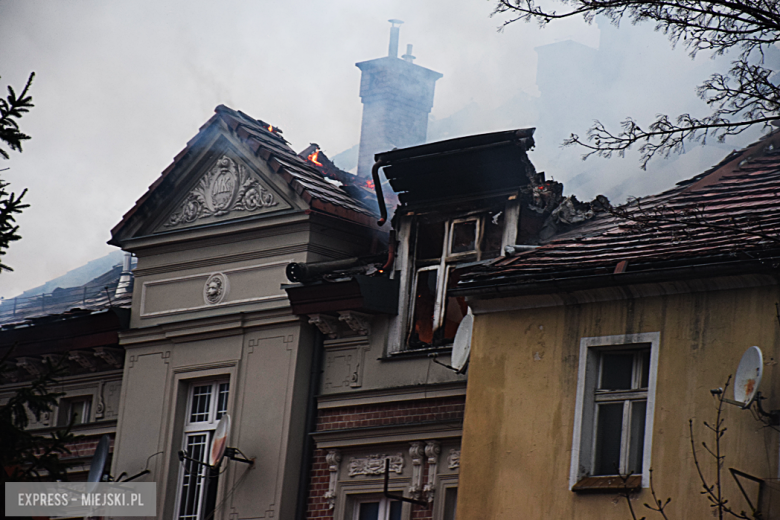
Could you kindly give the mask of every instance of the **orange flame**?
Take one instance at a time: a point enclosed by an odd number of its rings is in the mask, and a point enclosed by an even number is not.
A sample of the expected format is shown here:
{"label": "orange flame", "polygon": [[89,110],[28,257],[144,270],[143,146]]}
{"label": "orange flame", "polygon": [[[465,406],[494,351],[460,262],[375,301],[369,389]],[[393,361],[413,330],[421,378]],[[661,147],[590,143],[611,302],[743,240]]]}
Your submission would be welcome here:
{"label": "orange flame", "polygon": [[274,132],[274,127],[271,125],[268,126],[268,131],[270,132]]}
{"label": "orange flame", "polygon": [[318,166],[322,166],[324,165],[317,160],[319,152],[319,150],[315,150],[313,153],[308,156],[308,160]]}
{"label": "orange flame", "polygon": [[367,180],[365,184],[365,186],[369,189],[373,190],[375,189],[375,185],[373,181],[369,180]]}

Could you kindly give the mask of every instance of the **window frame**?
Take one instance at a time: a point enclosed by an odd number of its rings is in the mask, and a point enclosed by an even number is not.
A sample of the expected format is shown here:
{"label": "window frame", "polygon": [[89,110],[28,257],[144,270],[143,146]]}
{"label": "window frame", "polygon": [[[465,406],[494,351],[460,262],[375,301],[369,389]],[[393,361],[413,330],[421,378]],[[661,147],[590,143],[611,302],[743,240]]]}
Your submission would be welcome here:
{"label": "window frame", "polygon": [[[484,230],[485,215],[479,213],[475,214],[445,219],[438,223],[444,227],[442,242],[442,250],[437,263],[432,262],[433,258],[417,258],[420,220],[415,218],[412,223],[413,230],[414,244],[410,252],[410,286],[407,310],[406,329],[404,345],[404,350],[414,350],[445,347],[452,343],[445,341],[440,345],[433,344],[428,347],[410,345],[410,340],[415,324],[415,316],[417,308],[416,297],[419,279],[422,272],[435,271],[436,275],[436,293],[433,307],[432,330],[435,334],[444,324],[447,308],[447,288],[450,277],[450,271],[460,262],[470,259],[477,261],[481,260],[482,254],[481,246]],[[455,225],[475,221],[475,249],[467,251],[452,253]]]}
{"label": "window frame", "polygon": [[76,427],[89,424],[93,422],[93,405],[95,401],[95,395],[90,393],[88,394],[79,394],[67,395],[60,398],[57,407],[57,414],[55,423],[58,427],[67,426],[70,422],[72,416],[73,404],[81,404],[81,421],[77,423],[73,422],[73,426]]}
{"label": "window frame", "polygon": [[[201,459],[204,463],[209,454],[213,434],[222,415],[229,413],[230,397],[230,377],[220,377],[201,380],[187,381],[187,396],[184,421],[182,429],[180,449],[188,453],[188,439],[203,435],[207,436]],[[194,392],[197,387],[211,386],[207,419],[203,421],[192,421],[192,407],[195,396]],[[198,478],[205,479],[197,488],[197,510],[194,518],[200,520],[203,516],[207,490],[206,472],[211,471],[208,467],[199,466]],[[176,486],[174,519],[181,520],[182,497],[186,471],[190,462],[179,466]],[[224,384],[228,384],[224,408],[220,407],[222,388]]]}
{"label": "window frame", "polygon": [[360,496],[358,495],[353,497],[352,511],[350,520],[359,520],[360,508],[360,504],[367,503],[379,502],[379,508],[377,520],[390,520],[390,502],[398,502],[401,506],[401,518],[404,519],[404,504],[401,500],[387,498],[382,495],[370,495]]}
{"label": "window frame", "polygon": [[[638,351],[648,347],[650,351],[646,402],[644,438],[642,454],[641,488],[649,488],[649,470],[651,466],[653,425],[660,339],[660,332],[645,333],[582,338],[580,342],[578,376],[571,458],[569,489],[574,490],[575,485],[584,478],[591,476],[594,468],[598,402],[619,401],[625,403],[634,400],[643,400],[645,390],[618,391],[602,392],[602,398],[597,398],[597,390],[600,385],[602,353],[610,351]],[[628,450],[621,449],[621,464],[629,455]],[[628,440],[621,434],[621,441],[624,445]],[[595,477],[611,478],[607,474]],[[624,415],[624,428],[627,419]]]}

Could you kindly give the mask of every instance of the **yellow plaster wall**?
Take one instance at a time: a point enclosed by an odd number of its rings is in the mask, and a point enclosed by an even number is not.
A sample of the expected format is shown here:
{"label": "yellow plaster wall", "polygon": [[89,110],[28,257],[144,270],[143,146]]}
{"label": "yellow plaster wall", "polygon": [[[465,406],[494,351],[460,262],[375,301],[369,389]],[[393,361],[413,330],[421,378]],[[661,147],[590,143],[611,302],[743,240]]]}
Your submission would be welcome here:
{"label": "yellow plaster wall", "polygon": [[[670,519],[712,518],[693,463],[687,421],[693,418],[697,441],[713,442],[702,421],[714,421],[716,404],[708,391],[723,385],[748,347],[758,344],[764,353],[765,369],[761,390],[768,398],[767,408],[780,408],[778,368],[780,336],[775,304],[779,299],[776,285],[749,289],[696,293],[491,313],[476,316],[471,355],[459,485],[458,520],[517,519],[631,519],[626,503],[613,494],[581,495],[568,490],[580,342],[580,338],[661,331],[651,467],[659,497],[671,497]],[[722,442],[725,459],[724,490],[737,508],[748,508],[725,468],[734,467],[760,477],[777,477],[778,433],[755,420],[750,412],[726,405],[724,416],[728,430]],[[651,500],[649,490],[643,490],[634,502],[640,516],[657,517],[641,505]],[[713,476],[715,465],[700,450],[706,476]]]}

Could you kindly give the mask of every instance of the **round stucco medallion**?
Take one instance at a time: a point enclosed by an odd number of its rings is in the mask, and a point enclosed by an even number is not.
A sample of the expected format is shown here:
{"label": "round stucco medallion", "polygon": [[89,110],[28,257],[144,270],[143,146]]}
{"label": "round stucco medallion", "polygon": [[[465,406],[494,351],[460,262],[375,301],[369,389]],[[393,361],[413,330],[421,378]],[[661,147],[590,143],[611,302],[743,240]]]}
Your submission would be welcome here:
{"label": "round stucco medallion", "polygon": [[223,273],[217,273],[211,275],[206,282],[203,291],[204,299],[207,304],[219,304],[225,297],[229,288],[228,279]]}

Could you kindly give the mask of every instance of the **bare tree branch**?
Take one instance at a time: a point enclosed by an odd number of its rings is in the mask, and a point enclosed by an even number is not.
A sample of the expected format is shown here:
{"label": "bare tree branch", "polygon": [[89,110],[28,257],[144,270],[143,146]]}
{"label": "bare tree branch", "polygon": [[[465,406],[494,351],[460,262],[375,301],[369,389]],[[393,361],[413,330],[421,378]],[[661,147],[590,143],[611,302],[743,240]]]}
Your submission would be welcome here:
{"label": "bare tree branch", "polygon": [[609,158],[615,154],[621,157],[636,144],[640,155],[641,168],[646,168],[648,161],[657,155],[665,157],[672,153],[684,153],[686,142],[706,142],[709,137],[721,141],[757,125],[767,129],[780,113],[780,89],[770,80],[775,71],[763,67],[764,51],[780,41],[780,12],[776,0],[748,0],[744,1],[710,0],[685,1],[681,0],[561,0],[566,9],[562,12],[544,9],[533,0],[497,0],[494,14],[509,15],[503,26],[519,21],[537,21],[543,26],[556,20],[580,16],[590,23],[597,16],[604,16],[617,26],[626,18],[632,23],[654,22],[656,30],[665,34],[674,45],[682,43],[693,58],[700,50],[719,55],[736,49],[740,53],[728,71],[713,75],[696,88],[697,94],[712,110],[708,116],[699,118],[686,113],[673,118],[661,113],[646,128],[629,117],[622,122],[619,131],[612,131],[597,120],[583,138],[573,133],[563,145],[579,145],[586,149],[583,160],[593,155]]}

